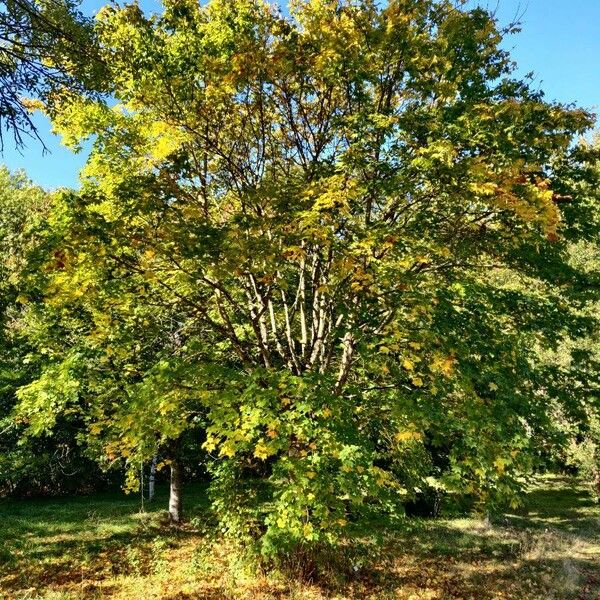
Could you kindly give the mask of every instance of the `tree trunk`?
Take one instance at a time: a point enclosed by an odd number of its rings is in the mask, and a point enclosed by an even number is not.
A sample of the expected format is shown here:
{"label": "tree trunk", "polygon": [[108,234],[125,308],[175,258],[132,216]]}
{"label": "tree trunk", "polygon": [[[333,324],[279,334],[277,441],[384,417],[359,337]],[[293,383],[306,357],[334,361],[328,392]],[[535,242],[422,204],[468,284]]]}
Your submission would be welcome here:
{"label": "tree trunk", "polygon": [[155,493],[155,479],[157,460],[157,455],[154,456],[151,463],[149,476],[148,483],[148,500],[151,501],[153,500]]}
{"label": "tree trunk", "polygon": [[169,517],[171,522],[180,524],[182,513],[181,482],[182,482],[182,468],[178,457],[174,456],[171,460],[171,474],[170,485],[169,508]]}

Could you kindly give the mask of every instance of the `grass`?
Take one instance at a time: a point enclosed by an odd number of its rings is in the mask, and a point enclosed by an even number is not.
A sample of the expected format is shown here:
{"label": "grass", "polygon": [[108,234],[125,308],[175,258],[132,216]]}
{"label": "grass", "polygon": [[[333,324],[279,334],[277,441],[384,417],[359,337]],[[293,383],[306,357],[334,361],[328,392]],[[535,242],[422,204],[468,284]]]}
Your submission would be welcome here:
{"label": "grass", "polygon": [[377,552],[365,539],[356,541],[337,557],[325,556],[314,559],[320,569],[319,577],[293,577],[295,565],[290,565],[287,574],[250,571],[234,561],[236,555],[221,545],[209,546],[202,532],[207,509],[205,490],[201,485],[186,489],[186,512],[194,524],[178,528],[167,527],[161,519],[166,501],[166,489],[141,513],[138,498],[112,494],[54,500],[0,501],[0,598],[28,600],[121,599],[167,600],[268,599],[312,600],[333,599],[415,599],[426,600],[508,598],[518,600],[600,600],[600,507],[578,481],[559,477],[545,477],[527,494],[525,510],[505,516],[493,523],[477,519],[408,519],[402,530],[389,533]]}

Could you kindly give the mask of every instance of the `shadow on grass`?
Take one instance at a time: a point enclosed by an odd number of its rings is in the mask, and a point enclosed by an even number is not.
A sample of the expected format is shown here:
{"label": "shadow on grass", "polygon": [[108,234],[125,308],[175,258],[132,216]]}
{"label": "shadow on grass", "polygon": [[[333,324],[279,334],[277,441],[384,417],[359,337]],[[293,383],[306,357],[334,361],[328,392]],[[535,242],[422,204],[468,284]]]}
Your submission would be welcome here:
{"label": "shadow on grass", "polygon": [[[343,597],[387,599],[396,598],[426,599],[468,598],[473,600],[499,598],[509,598],[517,600],[600,600],[600,547],[596,542],[600,533],[600,508],[591,497],[587,489],[571,479],[554,478],[541,481],[527,496],[525,509],[518,515],[506,515],[491,523],[474,519],[408,519],[401,528],[387,534],[379,556],[373,560],[365,550],[365,565],[353,582],[349,581]],[[319,584],[327,597],[338,591],[334,583]],[[329,571],[341,571],[336,564]]]}
{"label": "shadow on grass", "polygon": [[[581,485],[570,479],[553,478],[544,480],[528,494],[524,511],[502,517],[492,524],[474,519],[408,519],[395,531],[386,530],[383,544],[378,551],[371,541],[383,528],[374,524],[371,531],[358,532],[345,555],[317,558],[317,568],[307,583],[315,593],[311,598],[400,599],[408,597],[441,600],[453,598],[484,600],[502,597],[523,600],[600,600],[600,557],[594,550],[599,534],[600,508]],[[126,575],[143,579],[153,573],[157,563],[166,557],[175,561],[179,547],[189,548],[202,541],[202,536],[192,528],[169,528],[161,520],[166,504],[166,490],[162,490],[156,500],[141,514],[139,498],[113,494],[64,500],[0,501],[0,522],[7,525],[0,530],[0,590],[10,593],[30,589],[71,589],[78,584],[77,598],[110,598],[111,577]],[[196,485],[186,491],[186,511],[189,518],[205,516],[208,506],[205,487]],[[166,591],[163,600],[220,599],[225,597],[222,590],[208,586],[206,590],[191,592],[180,590]],[[274,586],[259,595],[251,591],[243,598],[289,598],[294,597],[293,586],[299,584],[291,575],[285,588]],[[573,551],[577,544],[593,549],[589,555]]]}
{"label": "shadow on grass", "polygon": [[[110,576],[135,572],[142,574],[151,567],[153,543],[160,539],[166,544],[175,545],[196,534],[191,530],[165,526],[167,491],[162,489],[152,503],[146,503],[144,512],[140,511],[140,498],[117,493],[62,499],[0,500],[0,522],[4,523],[0,531],[0,599],[2,591],[54,586],[87,579],[103,579]],[[197,485],[187,489],[188,513],[192,516],[202,514],[208,507],[205,486]]]}
{"label": "shadow on grass", "polygon": [[402,598],[406,597],[425,598],[467,598],[481,600],[504,598],[524,600],[576,599],[595,600],[600,598],[597,573],[598,563],[592,560],[570,559],[547,560],[549,559],[499,561],[476,557],[469,560],[462,556],[446,557],[442,562],[436,556],[418,560],[402,555],[391,561],[387,567],[369,575],[355,591],[352,597],[359,598],[368,590],[371,598]]}
{"label": "shadow on grass", "polygon": [[519,527],[526,527],[534,529],[545,529],[552,528],[591,541],[600,541],[600,504],[590,495],[589,491],[576,480],[568,477],[555,477],[544,481],[540,486],[528,492],[524,509],[515,513],[506,515],[506,522]]}

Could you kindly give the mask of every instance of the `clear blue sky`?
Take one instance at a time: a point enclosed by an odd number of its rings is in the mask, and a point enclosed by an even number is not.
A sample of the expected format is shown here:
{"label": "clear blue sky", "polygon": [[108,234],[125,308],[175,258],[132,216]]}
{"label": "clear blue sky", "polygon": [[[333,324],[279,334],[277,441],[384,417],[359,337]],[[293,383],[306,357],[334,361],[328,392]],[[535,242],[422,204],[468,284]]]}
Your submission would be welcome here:
{"label": "clear blue sky", "polygon": [[[504,44],[518,64],[520,73],[534,72],[536,85],[544,90],[548,99],[564,102],[574,102],[579,106],[600,112],[600,70],[598,63],[600,56],[600,0],[470,0],[473,4],[477,3],[495,9],[502,23],[510,22],[517,16],[521,16],[522,31],[506,39]],[[13,149],[8,139],[4,153],[0,160],[12,169],[24,168],[35,182],[49,189],[64,186],[77,186],[79,170],[85,161],[85,152],[75,155],[60,145],[60,140],[52,134],[48,122],[39,115],[34,118],[39,127],[39,132],[50,152],[44,155],[39,143],[31,141],[21,153]],[[83,5],[83,11],[91,13],[104,3],[100,0],[86,0]],[[141,5],[145,8],[157,7],[156,0],[142,0]]]}

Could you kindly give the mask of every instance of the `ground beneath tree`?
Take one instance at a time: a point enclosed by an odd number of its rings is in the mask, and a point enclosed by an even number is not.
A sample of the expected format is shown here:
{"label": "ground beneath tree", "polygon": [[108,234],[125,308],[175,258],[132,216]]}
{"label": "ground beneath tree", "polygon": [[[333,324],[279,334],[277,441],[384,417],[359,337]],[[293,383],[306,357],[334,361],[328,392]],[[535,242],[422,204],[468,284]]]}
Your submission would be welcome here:
{"label": "ground beneath tree", "polygon": [[516,600],[553,599],[600,600],[600,505],[594,502],[585,487],[576,481],[558,476],[541,479],[527,496],[525,509],[491,523],[473,518],[428,520],[408,519],[402,530],[387,534],[382,548],[375,552],[368,535],[337,557],[320,557],[318,578],[304,569],[303,579],[279,572],[255,573],[244,567],[224,546],[209,546],[206,541],[206,495],[202,486],[186,490],[189,524],[179,530],[159,525],[166,498],[160,497],[141,513],[138,499],[119,495],[106,495],[60,500],[0,501],[0,598],[29,600],[120,599],[169,600],[266,599],[426,599],[430,600],[511,598]]}

